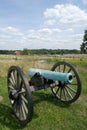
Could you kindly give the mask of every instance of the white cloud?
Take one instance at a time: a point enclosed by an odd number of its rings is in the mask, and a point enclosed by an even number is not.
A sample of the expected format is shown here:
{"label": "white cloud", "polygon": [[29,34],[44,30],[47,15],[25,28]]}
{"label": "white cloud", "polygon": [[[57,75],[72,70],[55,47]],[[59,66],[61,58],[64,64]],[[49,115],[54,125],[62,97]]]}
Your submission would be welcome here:
{"label": "white cloud", "polygon": [[52,32],[52,30],[48,28],[44,28],[37,31],[40,33],[47,34],[51,34]]}
{"label": "white cloud", "polygon": [[[45,20],[44,23],[45,23],[42,27],[44,28],[35,29],[31,29],[27,30],[23,33],[17,28],[9,26],[9,27],[0,28],[0,34],[3,34],[0,37],[0,48],[3,44],[3,48],[4,47],[8,49],[12,49],[10,48],[17,49],[21,49],[26,48],[33,49],[46,48],[51,49],[49,48],[55,49],[59,49],[57,48],[64,49],[79,49],[82,41],[83,35],[81,32],[79,32],[81,26],[85,27],[86,24],[87,26],[87,13],[83,10],[82,10],[78,7],[76,5],[66,4],[67,5],[61,4],[63,5],[56,5],[52,8],[46,9],[45,13],[44,11]],[[72,27],[79,26],[79,30],[75,28]],[[7,39],[6,37],[7,35]]]}
{"label": "white cloud", "polygon": [[74,32],[74,29],[72,28],[67,28],[67,29],[63,31],[70,33]]}
{"label": "white cloud", "polygon": [[4,49],[22,49],[26,48],[33,49],[46,48],[51,49],[49,48],[55,49],[59,49],[57,48],[64,49],[79,49],[80,47],[80,45],[82,41],[83,34],[74,34],[74,32],[73,28],[61,29],[61,30],[58,28],[41,28],[43,29],[38,29],[36,30],[32,29],[28,30],[24,33],[22,34],[24,35],[20,35],[16,36],[16,35],[5,34],[0,35],[0,50],[1,48]]}
{"label": "white cloud", "polygon": [[62,31],[58,28],[52,28],[54,29],[48,28],[40,28],[42,29],[34,30],[28,30],[28,35],[27,33],[26,37],[34,39],[36,38],[39,39],[43,39],[51,37],[49,38],[51,38],[56,35],[57,35]]}
{"label": "white cloud", "polygon": [[28,34],[23,36],[19,42],[21,45],[22,43],[22,45],[25,49],[26,47],[30,49],[41,48],[46,48],[51,49],[49,48],[55,49],[59,49],[57,48],[64,49],[79,49],[80,47],[81,42],[82,40],[83,34],[74,34],[73,31],[75,31],[71,28],[65,30],[61,30],[56,28],[51,29],[49,28],[41,28],[43,29],[33,30],[28,30]]}
{"label": "white cloud", "polygon": [[77,25],[82,26],[87,25],[87,13],[83,10],[81,10],[78,6],[70,4],[61,4],[59,5],[60,4],[56,5],[52,8],[46,9],[46,12],[45,10],[44,15],[47,21],[52,20],[56,21],[56,25],[58,23],[62,24],[66,24],[76,26],[76,25],[79,26]]}
{"label": "white cloud", "polygon": [[[46,29],[43,28],[42,30],[33,30],[33,33],[31,34],[29,33],[22,35],[18,38],[13,37],[9,38],[9,36],[7,39],[2,36],[1,38],[0,36],[0,47],[4,49],[4,48],[9,49],[13,48],[14,49],[22,49],[24,48],[33,49],[46,48],[51,49],[49,48],[56,49],[74,49],[72,48],[77,49],[81,48],[80,47],[81,42],[82,38],[82,35],[78,34],[72,35],[72,32],[71,35],[69,30],[61,30],[60,32],[56,29],[48,29],[48,30]],[[49,31],[47,31],[50,30],[51,33],[49,33]],[[45,33],[46,31],[48,32],[46,33]]]}
{"label": "white cloud", "polygon": [[46,21],[45,20],[45,25],[54,25],[56,21],[55,19],[50,19]]}
{"label": "white cloud", "polygon": [[19,29],[14,27],[8,26],[9,27],[0,28],[0,32],[1,31],[5,33],[8,33],[9,35],[9,33],[13,35],[22,35],[22,34]]}

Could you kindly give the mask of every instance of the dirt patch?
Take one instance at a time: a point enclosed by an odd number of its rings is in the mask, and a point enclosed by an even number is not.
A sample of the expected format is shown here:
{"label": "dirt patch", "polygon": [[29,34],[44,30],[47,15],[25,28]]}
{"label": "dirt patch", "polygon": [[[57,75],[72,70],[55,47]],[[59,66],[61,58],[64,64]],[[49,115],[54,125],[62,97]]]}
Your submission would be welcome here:
{"label": "dirt patch", "polygon": [[4,99],[2,98],[4,97],[0,96],[0,102]]}

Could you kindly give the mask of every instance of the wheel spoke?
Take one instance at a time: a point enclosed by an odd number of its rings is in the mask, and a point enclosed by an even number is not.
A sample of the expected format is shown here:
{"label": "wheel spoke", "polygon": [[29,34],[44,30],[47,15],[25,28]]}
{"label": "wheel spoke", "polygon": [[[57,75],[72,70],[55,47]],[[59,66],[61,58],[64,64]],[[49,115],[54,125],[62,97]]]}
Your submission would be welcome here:
{"label": "wheel spoke", "polygon": [[59,67],[59,73],[60,71],[60,65]]}
{"label": "wheel spoke", "polygon": [[76,94],[76,90],[75,90],[69,86],[67,85],[66,87],[74,93]]}
{"label": "wheel spoke", "polygon": [[17,71],[14,70],[14,75],[16,86],[17,84]]}
{"label": "wheel spoke", "polygon": [[18,118],[21,118],[20,107],[21,107],[21,103],[17,101],[17,110],[16,114]]}
{"label": "wheel spoke", "polygon": [[21,96],[22,100],[27,104],[28,104],[28,102],[26,98],[22,95]]}
{"label": "wheel spoke", "polygon": [[56,91],[56,96],[57,94],[58,93],[60,88],[58,87]]}
{"label": "wheel spoke", "polygon": [[23,105],[21,103],[21,107],[24,120],[26,119],[26,115]]}
{"label": "wheel spoke", "polygon": [[15,84],[16,84],[14,75],[14,71],[12,71],[11,76],[12,80],[15,86]]}
{"label": "wheel spoke", "polygon": [[66,67],[65,63],[64,65],[63,72],[65,72]]}
{"label": "wheel spoke", "polygon": [[63,87],[63,92],[65,100],[66,102],[67,100],[67,98]]}
{"label": "wheel spoke", "polygon": [[17,74],[17,88],[21,87],[20,86],[20,77],[18,73]]}
{"label": "wheel spoke", "polygon": [[75,83],[69,83],[72,85],[77,86],[79,84]]}
{"label": "wheel spoke", "polygon": [[10,83],[8,87],[10,88],[8,89],[14,90],[14,88]]}
{"label": "wheel spoke", "polygon": [[67,88],[65,86],[65,89],[68,95],[72,100],[73,98],[71,94]]}
{"label": "wheel spoke", "polygon": [[73,69],[70,68],[67,73],[71,73],[69,72]]}
{"label": "wheel spoke", "polygon": [[23,100],[22,102],[23,106],[26,113],[27,114],[28,114],[28,110],[27,106]]}
{"label": "wheel spoke", "polygon": [[60,88],[60,100],[62,97],[62,88]]}
{"label": "wheel spoke", "polygon": [[14,83],[11,77],[10,76],[9,80],[12,86],[14,87],[15,84]]}

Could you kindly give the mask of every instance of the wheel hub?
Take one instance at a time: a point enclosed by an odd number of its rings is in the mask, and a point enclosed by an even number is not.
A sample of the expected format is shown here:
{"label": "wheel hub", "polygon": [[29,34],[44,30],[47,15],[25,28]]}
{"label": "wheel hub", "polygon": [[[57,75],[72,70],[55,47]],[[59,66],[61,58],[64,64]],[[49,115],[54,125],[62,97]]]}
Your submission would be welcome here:
{"label": "wheel hub", "polygon": [[17,100],[19,96],[19,95],[17,90],[12,90],[14,91],[10,91],[9,96],[9,98],[13,100]]}

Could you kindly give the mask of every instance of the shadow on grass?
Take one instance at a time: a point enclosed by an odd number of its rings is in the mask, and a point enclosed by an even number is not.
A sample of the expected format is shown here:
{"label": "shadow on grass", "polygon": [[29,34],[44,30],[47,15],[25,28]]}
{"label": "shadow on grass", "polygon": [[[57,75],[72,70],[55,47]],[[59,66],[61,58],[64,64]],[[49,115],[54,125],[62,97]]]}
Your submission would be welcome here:
{"label": "shadow on grass", "polygon": [[[9,129],[14,130],[21,130],[26,126],[22,126],[16,118],[13,113],[12,109],[8,106],[4,104],[0,103],[0,123],[2,126],[2,128],[8,127]],[[68,104],[64,104],[64,103],[57,100],[54,95],[50,94],[51,93],[41,92],[40,91],[38,92],[33,93],[33,97],[34,105],[36,105],[41,102],[46,101],[53,104],[54,105],[64,108],[65,107],[69,107],[69,105]],[[34,110],[33,119],[31,120],[36,119],[38,118],[37,112],[36,114]]]}
{"label": "shadow on grass", "polygon": [[66,107],[66,108],[70,106],[69,104],[65,103],[62,102],[57,99],[53,94],[48,93],[44,92],[46,93],[42,92],[38,91],[40,92],[35,92],[33,93],[34,99],[34,105],[35,105],[43,101],[46,101],[60,107],[64,107],[62,108]]}
{"label": "shadow on grass", "polygon": [[0,103],[0,124],[1,124],[3,128],[7,127],[12,130],[21,130],[23,128],[25,128],[19,124],[18,120],[16,120],[16,119],[13,113],[12,114],[12,109],[6,105]]}

